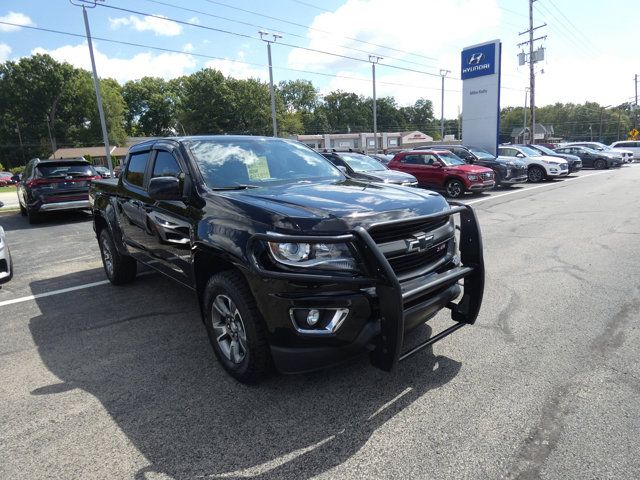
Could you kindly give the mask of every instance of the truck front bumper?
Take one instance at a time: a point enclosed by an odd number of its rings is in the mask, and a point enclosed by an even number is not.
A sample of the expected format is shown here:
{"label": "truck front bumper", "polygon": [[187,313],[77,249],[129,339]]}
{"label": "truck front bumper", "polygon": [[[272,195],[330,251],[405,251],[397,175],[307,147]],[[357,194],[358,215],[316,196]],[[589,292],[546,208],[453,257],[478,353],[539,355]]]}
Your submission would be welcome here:
{"label": "truck front bumper", "polygon": [[[266,269],[253,257],[252,270],[262,282],[269,282],[272,291],[261,308],[266,318],[284,302],[290,308],[308,308],[349,309],[349,313],[339,331],[316,335],[302,334],[296,330],[294,321],[288,319],[288,328],[282,323],[271,332],[277,337],[286,341],[271,342],[271,351],[276,368],[284,373],[296,373],[323,368],[367,352],[374,366],[390,372],[399,362],[463,326],[475,322],[481,305],[484,287],[484,268],[481,235],[475,214],[470,206],[452,203],[450,210],[410,220],[436,220],[460,214],[459,257],[455,256],[439,268],[402,283],[369,232],[381,227],[391,227],[408,219],[378,223],[366,229],[358,226],[348,235],[326,236],[255,234],[250,243],[261,241],[351,243],[365,261],[369,275],[352,277],[285,272]],[[431,318],[444,307],[450,309],[454,325],[408,351],[403,350],[405,332]],[[277,291],[289,284],[314,286],[306,294]]]}

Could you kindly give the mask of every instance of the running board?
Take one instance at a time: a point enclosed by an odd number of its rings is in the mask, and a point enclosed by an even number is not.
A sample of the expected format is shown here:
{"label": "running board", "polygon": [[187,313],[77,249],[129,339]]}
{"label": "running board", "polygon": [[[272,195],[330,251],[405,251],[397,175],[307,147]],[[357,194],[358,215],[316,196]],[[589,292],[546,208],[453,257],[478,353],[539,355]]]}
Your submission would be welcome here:
{"label": "running board", "polygon": [[402,361],[408,358],[429,346],[446,337],[466,325],[463,323],[457,323],[446,329],[422,343],[412,348],[399,356],[399,361]]}

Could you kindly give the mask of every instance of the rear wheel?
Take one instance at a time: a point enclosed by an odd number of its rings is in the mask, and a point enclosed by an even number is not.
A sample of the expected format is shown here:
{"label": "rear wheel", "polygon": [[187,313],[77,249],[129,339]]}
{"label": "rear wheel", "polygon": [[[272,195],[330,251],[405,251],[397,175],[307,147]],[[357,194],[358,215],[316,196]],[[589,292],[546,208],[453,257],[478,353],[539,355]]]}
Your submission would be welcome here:
{"label": "rear wheel", "polygon": [[271,364],[270,352],[263,320],[259,312],[253,296],[244,278],[238,271],[225,271],[212,276],[205,287],[204,296],[204,309],[206,316],[206,326],[209,338],[216,356],[226,371],[237,380],[243,383],[256,383],[265,378],[269,372]]}
{"label": "rear wheel", "polygon": [[23,205],[22,205],[19,200],[19,206],[21,215],[23,216],[27,216],[27,211]]}
{"label": "rear wheel", "polygon": [[117,251],[110,234],[106,228],[101,230],[99,237],[99,243],[104,269],[109,281],[114,285],[120,285],[132,282],[135,278],[137,273],[137,262],[131,256],[122,255]]}
{"label": "rear wheel", "polygon": [[545,179],[546,175],[545,170],[538,166],[531,166],[528,170],[528,178],[529,182],[536,183],[541,182]]}
{"label": "rear wheel", "polygon": [[596,159],[594,163],[594,168],[597,169],[606,169],[607,167],[605,160],[601,159]]}
{"label": "rear wheel", "polygon": [[464,193],[465,189],[464,184],[460,181],[455,179],[451,179],[446,183],[445,187],[447,195],[451,198],[457,198],[461,197]]}

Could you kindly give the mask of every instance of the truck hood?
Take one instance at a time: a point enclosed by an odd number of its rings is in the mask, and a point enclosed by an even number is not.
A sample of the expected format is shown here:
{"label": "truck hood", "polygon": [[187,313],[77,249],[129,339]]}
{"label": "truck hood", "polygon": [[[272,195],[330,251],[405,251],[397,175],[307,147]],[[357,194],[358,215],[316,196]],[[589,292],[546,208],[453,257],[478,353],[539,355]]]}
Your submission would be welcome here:
{"label": "truck hood", "polygon": [[209,194],[209,198],[221,197],[230,203],[226,207],[234,209],[236,214],[257,220],[273,228],[289,230],[343,231],[359,226],[367,227],[373,223],[390,220],[402,219],[444,211],[450,208],[445,199],[437,193],[419,188],[362,182],[348,179],[337,181],[301,182],[261,187],[238,191],[215,192],[220,195]]}
{"label": "truck hood", "polygon": [[363,180],[379,181],[384,183],[399,184],[410,182],[416,182],[417,180],[413,175],[403,172],[385,169],[386,170],[381,170],[362,172],[358,172],[359,177]]}

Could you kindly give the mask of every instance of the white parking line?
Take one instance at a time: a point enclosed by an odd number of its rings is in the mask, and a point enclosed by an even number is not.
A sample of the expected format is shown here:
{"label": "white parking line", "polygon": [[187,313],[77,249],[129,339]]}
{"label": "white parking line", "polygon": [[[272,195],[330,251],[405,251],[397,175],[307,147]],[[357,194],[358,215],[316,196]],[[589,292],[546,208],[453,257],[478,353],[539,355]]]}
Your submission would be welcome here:
{"label": "white parking line", "polygon": [[[604,170],[576,177],[566,178],[562,180],[562,183],[550,183],[539,185],[534,186],[527,188],[523,188],[504,193],[475,200],[467,202],[464,204],[471,205],[495,199],[509,195],[526,192],[536,189],[555,186],[559,186],[567,182],[581,179],[586,178],[597,175],[608,173],[612,173],[611,170]],[[630,165],[625,168],[635,167],[640,165]]]}
{"label": "white parking line", "polygon": [[75,291],[102,285],[108,284],[110,282],[107,280],[102,280],[104,281],[95,282],[68,288],[56,290],[39,294],[27,296],[0,302],[0,307],[13,304],[20,303],[41,298]]}

